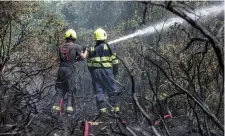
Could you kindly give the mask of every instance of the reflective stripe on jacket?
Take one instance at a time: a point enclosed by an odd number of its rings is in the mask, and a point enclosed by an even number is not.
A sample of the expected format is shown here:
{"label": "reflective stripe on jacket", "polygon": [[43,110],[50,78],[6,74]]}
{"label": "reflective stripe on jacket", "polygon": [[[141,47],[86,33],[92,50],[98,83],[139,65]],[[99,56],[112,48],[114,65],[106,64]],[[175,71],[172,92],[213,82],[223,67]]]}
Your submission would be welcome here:
{"label": "reflective stripe on jacket", "polygon": [[114,50],[111,46],[109,50],[108,46],[106,44],[102,43],[103,44],[96,45],[95,47],[91,47],[89,52],[88,59],[88,67],[99,68],[112,68],[113,63],[114,64],[118,64],[118,60],[116,56],[116,53],[114,53]]}

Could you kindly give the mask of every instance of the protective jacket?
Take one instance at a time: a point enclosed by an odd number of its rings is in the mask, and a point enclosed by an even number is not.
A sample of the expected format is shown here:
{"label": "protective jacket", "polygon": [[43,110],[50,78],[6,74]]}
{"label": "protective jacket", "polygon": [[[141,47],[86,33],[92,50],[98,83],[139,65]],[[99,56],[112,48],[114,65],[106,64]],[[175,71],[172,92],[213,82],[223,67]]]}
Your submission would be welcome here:
{"label": "protective jacket", "polygon": [[118,64],[118,60],[116,56],[116,53],[114,53],[114,49],[113,46],[110,46],[106,44],[102,43],[101,44],[94,46],[96,47],[91,47],[89,52],[88,61],[88,67],[91,68],[100,68],[109,69],[113,68],[113,65],[117,65]]}
{"label": "protective jacket", "polygon": [[68,41],[60,45],[59,46],[57,49],[58,54],[59,56],[60,62],[60,66],[63,66],[74,65],[82,52],[82,47],[80,45],[76,44],[75,43],[71,41]]}

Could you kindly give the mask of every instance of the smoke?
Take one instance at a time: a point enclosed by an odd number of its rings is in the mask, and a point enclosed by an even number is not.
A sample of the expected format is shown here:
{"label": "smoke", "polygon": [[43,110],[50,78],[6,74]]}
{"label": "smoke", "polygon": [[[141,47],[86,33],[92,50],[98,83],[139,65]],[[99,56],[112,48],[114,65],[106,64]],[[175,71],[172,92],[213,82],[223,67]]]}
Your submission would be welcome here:
{"label": "smoke", "polygon": [[[135,33],[124,36],[115,40],[109,42],[109,44],[117,43],[123,41],[130,39],[137,36],[148,35],[152,34],[163,29],[164,31],[168,29],[168,28],[176,23],[177,24],[182,24],[186,21],[185,20],[179,17],[172,17],[174,18],[170,18],[165,21],[162,21],[154,24],[143,29],[139,30],[138,29]],[[187,16],[195,20],[199,19],[200,17],[203,18],[212,16],[218,14],[222,11],[224,10],[224,6],[222,5],[214,6],[212,6],[198,9],[193,12],[195,13],[187,13],[186,11]]]}

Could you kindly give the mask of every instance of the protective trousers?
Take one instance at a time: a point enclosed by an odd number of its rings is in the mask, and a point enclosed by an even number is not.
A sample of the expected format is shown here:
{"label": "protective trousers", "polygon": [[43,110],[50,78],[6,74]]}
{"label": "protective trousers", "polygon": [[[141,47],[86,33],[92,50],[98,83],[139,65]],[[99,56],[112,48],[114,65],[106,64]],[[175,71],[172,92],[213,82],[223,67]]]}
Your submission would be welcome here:
{"label": "protective trousers", "polygon": [[106,110],[108,106],[107,105],[105,102],[106,98],[105,97],[104,91],[106,91],[109,97],[109,103],[114,107],[110,110],[116,111],[119,111],[120,100],[120,96],[121,92],[119,90],[117,85],[113,79],[114,79],[114,77],[113,73],[111,69],[106,69],[100,68],[98,69],[91,69],[90,71],[92,78],[92,82],[95,95],[96,93],[96,98],[97,106],[100,111],[104,112],[104,110]]}
{"label": "protective trousers", "polygon": [[59,111],[60,109],[60,101],[61,103],[64,99],[66,94],[67,97],[66,110],[66,112],[71,113],[73,113],[73,106],[72,101],[73,92],[76,90],[75,85],[75,71],[72,67],[66,66],[61,66],[58,71],[58,75],[55,87],[56,91],[57,91],[53,106],[53,110]]}

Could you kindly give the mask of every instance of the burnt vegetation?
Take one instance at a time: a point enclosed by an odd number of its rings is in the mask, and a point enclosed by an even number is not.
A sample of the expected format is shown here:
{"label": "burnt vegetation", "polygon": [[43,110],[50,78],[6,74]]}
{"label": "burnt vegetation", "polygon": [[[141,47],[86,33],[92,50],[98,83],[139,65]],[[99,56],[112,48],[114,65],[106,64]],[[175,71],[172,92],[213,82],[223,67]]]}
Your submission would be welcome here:
{"label": "burnt vegetation", "polygon": [[[186,15],[187,11],[191,13],[195,9],[223,3],[211,1],[191,2],[158,2],[151,1],[139,2],[122,2],[118,1],[112,2],[36,2],[0,1],[0,8],[0,123],[0,135],[36,136],[71,135],[78,136],[83,134],[84,126],[86,120],[99,123],[90,123],[89,130],[89,135],[132,136],[149,136],[154,135],[161,136],[165,135],[172,136],[224,136],[224,11],[210,18],[194,20]],[[91,79],[85,61],[77,63],[76,76],[76,83],[77,91],[73,93],[75,114],[71,117],[56,117],[51,114],[51,108],[55,93],[55,83],[58,66],[58,60],[55,47],[63,41],[63,34],[68,27],[76,30],[78,37],[78,43],[84,46],[93,44],[93,32],[96,27],[103,27],[108,33],[108,42],[128,34],[130,34],[152,22],[164,21],[172,16],[178,16],[186,20],[185,24],[174,24],[167,30],[156,31],[154,34],[141,37],[136,37],[115,44],[118,57],[120,61],[119,73],[116,80],[122,91],[121,117],[111,114],[106,118],[102,119],[98,118],[95,100],[95,95],[92,90]],[[162,116],[165,109],[173,115],[172,119],[164,120]],[[154,120],[160,119],[161,123],[155,127]],[[127,120],[125,124],[121,124],[121,119]]]}

